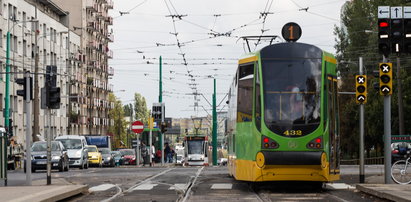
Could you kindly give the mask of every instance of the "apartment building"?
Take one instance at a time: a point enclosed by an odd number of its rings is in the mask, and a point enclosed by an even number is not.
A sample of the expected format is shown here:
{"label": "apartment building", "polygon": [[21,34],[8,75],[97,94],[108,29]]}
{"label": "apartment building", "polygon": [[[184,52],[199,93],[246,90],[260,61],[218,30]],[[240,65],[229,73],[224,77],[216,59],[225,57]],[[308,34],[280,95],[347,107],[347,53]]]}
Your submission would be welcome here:
{"label": "apartment building", "polygon": [[108,15],[109,10],[113,8],[113,0],[51,0],[60,7],[69,12],[70,29],[79,35],[81,39],[81,50],[77,58],[83,62],[83,66],[79,66],[74,69],[75,77],[69,90],[71,96],[79,96],[79,99],[72,99],[69,106],[70,116],[70,124],[68,128],[70,134],[78,134],[82,135],[95,134],[107,135],[109,125],[113,122],[108,115],[109,110],[113,107],[113,103],[109,103],[108,96],[111,91],[112,93],[113,85],[109,83],[109,77],[114,75],[113,68],[108,66],[108,59],[113,58],[113,53],[108,44],[114,40],[113,34],[109,26],[113,24],[113,18]]}
{"label": "apartment building", "polygon": [[[10,103],[10,117],[15,142],[24,145],[26,129],[26,111],[22,97],[16,95],[16,91],[23,88],[14,82],[16,78],[22,78],[25,71],[36,72],[36,67],[35,56],[38,52],[38,73],[37,77],[32,75],[38,79],[39,89],[44,87],[46,68],[47,65],[53,65],[57,66],[57,86],[61,88],[61,96],[62,94],[60,109],[51,111],[51,131],[54,136],[63,134],[67,134],[68,122],[68,97],[63,96],[68,94],[70,80],[72,75],[71,66],[79,66],[81,62],[73,60],[72,56],[80,50],[81,40],[79,35],[69,30],[68,24],[69,22],[68,13],[50,1],[46,0],[0,0],[0,66],[2,74],[0,74],[0,126],[4,126],[5,122],[4,113],[5,104],[6,100],[5,95],[6,82],[5,77],[6,68],[7,32],[10,32],[10,83],[9,88],[10,96],[7,101]],[[41,100],[39,92],[38,97],[38,102],[32,102],[32,111],[31,116],[33,128],[38,127],[34,137],[44,138],[45,134],[45,122],[49,119],[45,115],[45,110],[40,109]],[[38,114],[32,112],[37,105]]]}

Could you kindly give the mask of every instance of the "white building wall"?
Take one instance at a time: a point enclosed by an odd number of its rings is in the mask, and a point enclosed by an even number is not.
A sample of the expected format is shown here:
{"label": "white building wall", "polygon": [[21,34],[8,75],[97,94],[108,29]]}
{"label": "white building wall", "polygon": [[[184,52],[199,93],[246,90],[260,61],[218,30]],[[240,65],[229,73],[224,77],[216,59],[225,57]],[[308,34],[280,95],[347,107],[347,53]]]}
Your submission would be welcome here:
{"label": "white building wall", "polygon": [[[14,135],[17,142],[24,145],[26,128],[25,113],[23,98],[16,95],[16,90],[21,89],[20,86],[14,83],[14,78],[23,78],[23,73],[26,69],[34,73],[34,59],[31,52],[34,51],[35,37],[35,30],[32,29],[32,22],[25,22],[35,18],[36,11],[35,6],[23,0],[0,0],[0,50],[1,72],[5,72],[6,56],[6,36],[8,29],[12,36],[10,58],[11,71],[10,78],[11,83],[10,88],[10,107],[12,110],[10,117],[13,121],[14,129]],[[50,10],[47,14],[37,10],[37,18],[39,22],[39,34],[37,39],[39,48],[39,84],[40,88],[44,88],[44,82],[46,69],[46,65],[57,65],[58,72],[57,81],[57,85],[61,90],[61,105],[59,110],[52,110],[52,128],[54,135],[61,135],[67,133],[66,129],[68,124],[67,111],[68,102],[67,89],[70,73],[70,65],[65,62],[79,49],[80,43],[80,37],[73,32],[67,33],[68,28],[49,15],[56,15]],[[0,88],[0,126],[4,128],[4,119],[3,115],[5,87],[5,76],[1,73]],[[40,109],[40,135],[44,135],[45,110]],[[68,36],[70,40],[70,55],[67,46],[67,40]],[[26,49],[26,55],[22,52]],[[12,16],[14,20],[7,17]],[[33,104],[31,111],[33,113]]]}

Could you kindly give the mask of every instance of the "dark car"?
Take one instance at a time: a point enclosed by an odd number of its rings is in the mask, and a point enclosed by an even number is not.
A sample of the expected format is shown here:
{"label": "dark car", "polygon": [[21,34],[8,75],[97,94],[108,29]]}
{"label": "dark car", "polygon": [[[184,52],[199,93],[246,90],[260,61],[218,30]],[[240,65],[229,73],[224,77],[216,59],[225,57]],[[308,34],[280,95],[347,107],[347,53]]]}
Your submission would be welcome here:
{"label": "dark car", "polygon": [[404,160],[409,156],[411,148],[411,146],[409,143],[405,142],[397,142],[391,144],[392,154],[392,163],[399,160]]}
{"label": "dark car", "polygon": [[131,149],[122,149],[118,150],[120,151],[122,158],[123,165],[136,165],[136,157],[135,150]]}
{"label": "dark car", "polygon": [[115,164],[115,166],[118,166],[123,164],[122,160],[121,153],[120,151],[113,151],[110,153],[114,156],[113,157]]}
{"label": "dark car", "polygon": [[[51,144],[51,163],[52,169],[58,169],[60,172],[69,170],[69,159],[67,154],[67,150],[64,148],[63,144],[59,141],[52,141]],[[41,170],[39,169],[46,170],[47,168],[47,142],[45,141],[37,141],[39,142],[34,142],[31,148],[31,169],[33,173],[37,170]],[[24,172],[26,172],[26,166],[24,166]]]}
{"label": "dark car", "polygon": [[102,162],[103,166],[107,166],[114,167],[115,165],[115,161],[113,155],[111,154],[111,150],[108,148],[99,148],[99,152],[101,153],[102,157]]}

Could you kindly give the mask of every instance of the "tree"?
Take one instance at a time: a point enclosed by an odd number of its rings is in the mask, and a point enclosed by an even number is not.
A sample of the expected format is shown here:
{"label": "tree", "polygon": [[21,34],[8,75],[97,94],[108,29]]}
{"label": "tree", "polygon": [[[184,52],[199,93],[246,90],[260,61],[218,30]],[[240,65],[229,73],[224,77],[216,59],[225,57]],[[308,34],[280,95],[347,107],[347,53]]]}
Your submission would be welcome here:
{"label": "tree", "polygon": [[124,110],[121,101],[117,99],[114,95],[115,94],[110,93],[109,97],[109,101],[114,103],[114,108],[109,111],[109,117],[114,120],[114,124],[109,127],[109,132],[113,134],[114,134],[114,146],[117,148],[121,146],[121,142],[126,143],[127,141],[127,137],[126,133],[127,123],[124,118],[125,116]]}
{"label": "tree", "polygon": [[149,111],[147,107],[145,98],[138,93],[135,93],[134,98],[135,99],[134,104],[134,111],[135,117],[134,115],[135,120],[139,120],[146,124],[148,123],[149,113]]}
{"label": "tree", "polygon": [[[347,2],[341,12],[341,27],[335,27],[336,43],[335,47],[337,51],[338,69],[341,79],[340,91],[351,92],[355,91],[355,84],[354,75],[358,73],[358,58],[363,56],[365,70],[364,74],[368,74],[368,101],[365,107],[365,148],[368,152],[372,147],[382,154],[383,140],[383,98],[379,94],[378,90],[373,89],[373,83],[378,83],[378,79],[372,77],[372,70],[378,70],[378,63],[382,62],[382,55],[378,53],[377,39],[377,16],[378,6],[402,6],[406,5],[406,0],[383,0],[365,1],[358,0]],[[347,157],[354,157],[358,154],[359,142],[358,106],[353,96],[341,95],[340,100],[341,140],[341,146],[343,154]],[[407,70],[402,69],[401,76],[403,85],[405,125],[410,123],[411,103],[407,102],[406,95],[411,91],[406,87],[411,79],[408,75]],[[391,109],[392,134],[398,134],[398,110],[397,105],[398,101],[395,87],[396,83],[396,78],[394,78],[394,93],[392,97],[392,111]],[[401,66],[407,66],[407,57],[401,55]],[[391,53],[389,61],[396,61],[396,55]]]}

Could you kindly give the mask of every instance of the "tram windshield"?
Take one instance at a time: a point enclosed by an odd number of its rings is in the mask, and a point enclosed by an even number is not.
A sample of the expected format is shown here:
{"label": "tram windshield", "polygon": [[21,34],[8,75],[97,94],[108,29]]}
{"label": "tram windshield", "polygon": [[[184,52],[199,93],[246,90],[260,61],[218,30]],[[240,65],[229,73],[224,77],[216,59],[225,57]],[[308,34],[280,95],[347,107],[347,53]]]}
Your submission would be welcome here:
{"label": "tram windshield", "polygon": [[318,126],[320,122],[320,102],[321,80],[321,59],[309,59],[304,58],[300,59],[277,59],[263,60],[262,65],[264,97],[264,117],[267,127],[278,135],[294,137],[300,137],[308,134],[314,131]]}
{"label": "tram windshield", "polygon": [[188,150],[188,154],[204,154],[204,141],[202,140],[190,140],[192,141],[187,141]]}

